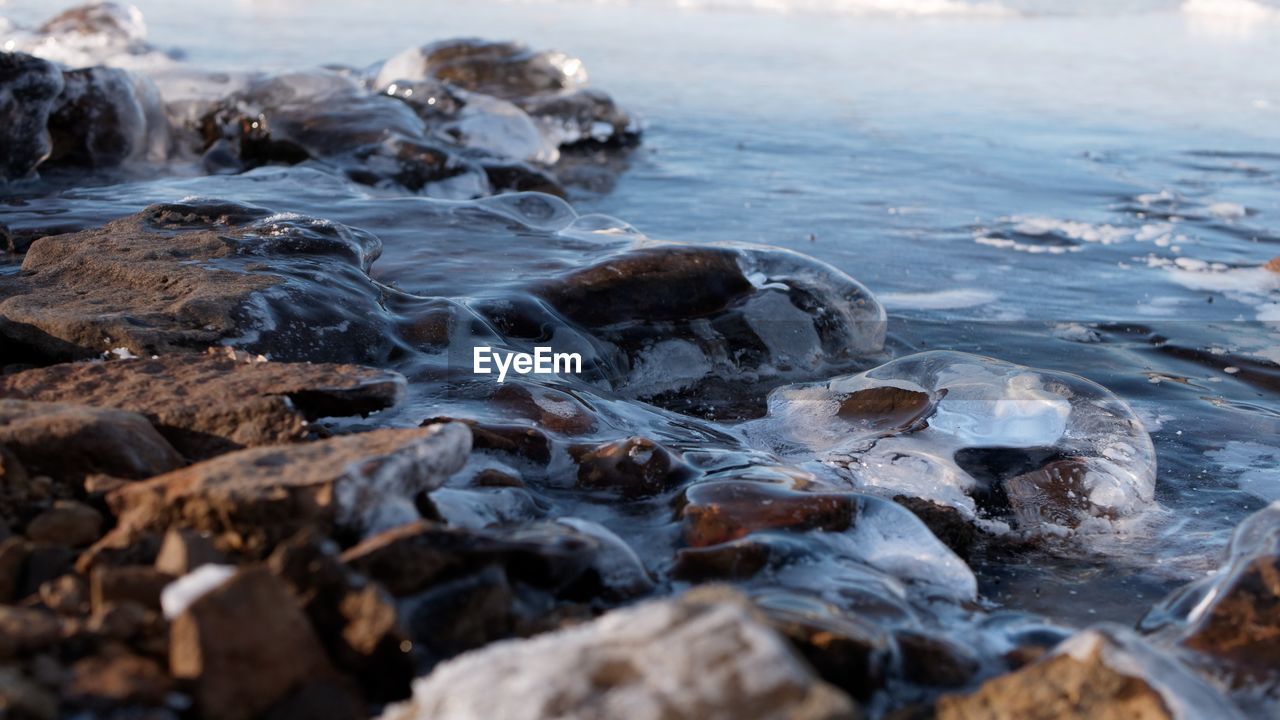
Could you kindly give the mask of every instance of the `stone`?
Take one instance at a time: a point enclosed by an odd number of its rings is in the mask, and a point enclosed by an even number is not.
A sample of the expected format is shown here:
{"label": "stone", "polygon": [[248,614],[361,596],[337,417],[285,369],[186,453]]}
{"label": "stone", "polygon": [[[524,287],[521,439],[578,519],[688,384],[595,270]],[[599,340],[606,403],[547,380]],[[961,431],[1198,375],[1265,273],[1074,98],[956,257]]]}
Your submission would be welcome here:
{"label": "stone", "polygon": [[83,503],[69,500],[57,500],[52,507],[33,518],[27,525],[25,533],[28,539],[34,542],[61,545],[74,548],[90,545],[100,537],[102,526],[102,517],[95,509]]}
{"label": "stone", "polygon": [[336,683],[320,681],[307,684],[273,707],[263,716],[264,720],[312,720],[323,717],[327,720],[363,720],[368,716],[365,707],[347,689]]}
{"label": "stone", "polygon": [[0,662],[5,662],[50,648],[58,643],[63,636],[64,622],[56,615],[44,609],[10,606],[0,606]]}
{"label": "stone", "polygon": [[50,110],[63,87],[62,73],[50,62],[22,53],[0,52],[0,182],[21,179],[27,176],[50,154],[52,147],[47,127]]}
{"label": "stone", "polygon": [[175,579],[175,575],[168,574],[146,565],[97,566],[90,572],[90,596],[94,613],[105,612],[110,606],[126,602],[135,603],[145,608],[157,611],[161,609],[160,597],[164,588]]}
{"label": "stone", "polygon": [[501,566],[492,565],[466,575],[438,583],[419,595],[405,602],[406,627],[417,651],[425,656],[424,663],[428,666],[509,636],[514,632],[517,622],[514,606],[516,601],[514,590]]}
{"label": "stone", "polygon": [[157,160],[164,160],[168,154],[169,128],[157,88],[150,81],[120,68],[99,66],[63,71],[64,87],[49,117],[48,127],[53,145],[47,164],[94,168],[112,167],[150,155]]}
{"label": "stone", "polygon": [[730,591],[701,589],[676,599],[657,600],[609,613],[592,622],[528,639],[499,642],[439,665],[430,676],[415,681],[413,700],[386,709],[383,720],[419,720],[442,717],[501,717],[510,720],[527,720],[563,717],[618,717],[714,720],[748,717],[816,720],[859,717],[858,709],[847,696],[820,680],[784,639],[767,626],[745,600]]}
{"label": "stone", "polygon": [[694,477],[695,471],[677,456],[653,440],[642,437],[631,437],[594,446],[571,448],[569,452],[578,466],[577,479],[578,487],[589,490],[606,490],[615,492],[625,499],[635,499],[648,497],[677,489]]}
{"label": "stone", "polygon": [[180,467],[183,459],[143,416],[131,412],[69,404],[0,399],[0,441],[30,472],[46,474],[63,483],[76,481],[95,473],[135,479],[147,478]]}
{"label": "stone", "polygon": [[226,562],[226,556],[216,549],[209,538],[194,531],[182,529],[170,529],[163,537],[154,565],[157,571],[174,576],[182,576],[205,564],[221,564]]}
{"label": "stone", "polygon": [[372,532],[418,518],[414,497],[437,487],[464,464],[470,450],[470,433],[464,425],[453,423],[418,429],[384,429],[301,444],[248,449],[221,456],[111,493],[107,499],[118,519],[118,527],[99,544],[106,546],[127,544],[126,539],[147,531],[160,531],[175,527],[222,536],[222,541],[252,555],[265,554],[278,542],[302,528],[314,527],[327,534],[339,527],[358,532]]}
{"label": "stone", "polygon": [[0,542],[0,603],[9,603],[16,599],[16,595],[21,586],[24,568],[29,550],[29,545],[25,539],[18,537],[12,537]]}
{"label": "stone", "polygon": [[1264,264],[1263,268],[1272,272],[1280,273],[1280,255]]}
{"label": "stone", "polygon": [[63,692],[70,702],[81,707],[109,711],[125,706],[163,707],[174,685],[166,670],[154,660],[125,652],[118,652],[86,657],[74,663],[70,669],[70,678]]}
{"label": "stone", "polygon": [[308,437],[308,421],[330,416],[364,415],[393,406],[404,393],[404,378],[397,373],[349,365],[270,362],[224,348],[196,355],[168,355],[157,358],[69,363],[0,376],[0,397],[53,402],[70,402],[140,413],[185,457],[198,460],[241,448],[284,443]]}
{"label": "stone", "polygon": [[1170,720],[1183,717],[1242,718],[1239,712],[1220,694],[1165,652],[1145,644],[1128,630],[1117,626],[1101,626],[1074,635],[1045,657],[1014,672],[987,681],[972,694],[943,696],[936,705],[937,720]]}
{"label": "stone", "polygon": [[58,715],[58,697],[41,685],[25,675],[19,668],[6,666],[0,668],[0,711],[7,717],[29,720],[54,720]]}
{"label": "stone", "polygon": [[486,41],[479,39],[459,39],[442,41],[406,50],[385,62],[373,83],[380,89],[400,80],[415,81],[434,78],[467,90],[510,100],[515,100],[543,93],[557,93],[582,86],[587,80],[581,61],[558,52],[536,52],[519,43]]}
{"label": "stone", "polygon": [[31,355],[54,361],[94,358],[121,348],[138,357],[206,349],[209,345],[230,344],[274,359],[379,363],[397,346],[391,320],[380,304],[383,292],[366,274],[380,250],[380,241],[367,233],[315,218],[273,215],[264,209],[215,201],[195,200],[189,202],[153,205],[139,213],[87,231],[39,238],[27,250],[20,275],[0,278],[0,339]]}
{"label": "stone", "polygon": [[175,678],[190,682],[198,716],[223,720],[247,720],[258,716],[307,682],[333,673],[320,643],[285,582],[261,566],[242,569],[226,581],[197,598],[172,621],[170,631],[170,671]]}
{"label": "stone", "polygon": [[905,507],[918,517],[939,540],[961,558],[967,561],[975,545],[979,540],[979,532],[969,520],[955,508],[920,498],[903,495],[893,496],[893,501]]}
{"label": "stone", "polygon": [[64,575],[41,584],[38,594],[43,605],[53,611],[63,615],[81,615],[88,606],[88,588],[83,578],[76,575]]}
{"label": "stone", "polygon": [[848,529],[856,519],[858,508],[858,496],[850,493],[821,493],[799,492],[774,484],[750,481],[714,481],[695,484],[685,491],[679,516],[683,524],[685,542],[692,547],[703,547],[739,539],[754,531],[786,528],[800,530],[819,529],[837,531]]}

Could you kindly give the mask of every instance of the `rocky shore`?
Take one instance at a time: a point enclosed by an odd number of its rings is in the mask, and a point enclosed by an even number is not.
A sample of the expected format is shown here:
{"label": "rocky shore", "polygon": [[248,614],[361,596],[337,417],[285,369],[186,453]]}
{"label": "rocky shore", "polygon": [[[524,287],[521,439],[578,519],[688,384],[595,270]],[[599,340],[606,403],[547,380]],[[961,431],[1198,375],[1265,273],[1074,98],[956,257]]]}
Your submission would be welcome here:
{"label": "rocky shore", "polygon": [[[1132,628],[1106,622],[1081,629],[998,607],[981,595],[971,564],[1009,562],[1068,541],[1078,549],[1157,509],[1155,447],[1133,409],[1103,387],[1077,376],[947,350],[888,357],[885,312],[870,290],[838,269],[794,252],[752,245],[664,243],[589,217],[551,227],[570,188],[606,188],[642,125],[587,81],[576,58],[508,43],[445,41],[407,50],[370,69],[329,69],[219,81],[217,93],[173,94],[195,71],[133,72],[111,58],[156,54],[125,9],[105,3],[69,11],[23,37],[25,53],[0,53],[0,175],[19,196],[33,175],[183,158],[210,175],[297,164],[373,190],[468,200],[516,190],[509,205],[452,205],[435,217],[498,224],[502,244],[546,242],[548,254],[510,271],[518,289],[501,295],[423,296],[382,282],[372,273],[384,246],[375,233],[332,220],[220,198],[174,198],[127,216],[0,227],[12,271],[0,270],[0,718],[189,718],[506,718],[777,719],[1230,718],[1273,714],[1280,684],[1280,503],[1242,523],[1218,571],[1171,594]],[[585,355],[582,376],[482,382],[459,371],[457,359],[481,343],[518,349],[549,341]],[[109,63],[76,65],[87,36]]]}

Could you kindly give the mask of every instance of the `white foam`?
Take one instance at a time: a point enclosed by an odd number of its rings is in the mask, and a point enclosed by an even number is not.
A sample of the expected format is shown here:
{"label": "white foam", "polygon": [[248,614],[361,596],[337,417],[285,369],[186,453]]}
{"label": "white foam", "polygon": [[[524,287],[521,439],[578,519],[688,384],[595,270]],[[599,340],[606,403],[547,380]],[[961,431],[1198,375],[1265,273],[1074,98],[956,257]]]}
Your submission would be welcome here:
{"label": "white foam", "polygon": [[881,293],[877,296],[887,308],[897,310],[933,310],[970,308],[994,302],[998,297],[996,293],[985,290],[970,288],[958,288],[945,291],[912,293]]}
{"label": "white foam", "polygon": [[1249,441],[1228,441],[1221,449],[1206,451],[1205,456],[1222,468],[1225,478],[1235,480],[1240,490],[1268,502],[1280,500],[1280,474],[1275,470],[1280,464],[1280,447]]}

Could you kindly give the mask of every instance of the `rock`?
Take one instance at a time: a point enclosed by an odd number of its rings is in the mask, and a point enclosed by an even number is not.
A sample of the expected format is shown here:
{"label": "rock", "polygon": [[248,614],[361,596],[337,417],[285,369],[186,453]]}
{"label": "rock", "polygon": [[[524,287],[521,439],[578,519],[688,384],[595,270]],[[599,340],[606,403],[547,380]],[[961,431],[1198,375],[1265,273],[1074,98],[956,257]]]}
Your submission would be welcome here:
{"label": "rock", "polygon": [[165,670],[154,660],[125,652],[119,652],[83,658],[72,665],[70,671],[71,676],[63,692],[70,702],[78,706],[108,712],[126,706],[140,706],[159,707],[164,706],[173,684]]}
{"label": "rock", "polygon": [[307,619],[298,608],[286,584],[263,567],[242,569],[229,579],[197,598],[170,624],[170,670],[175,678],[190,682],[199,716],[224,720],[248,720],[259,715],[303,685],[333,672]]}
{"label": "rock", "polygon": [[587,80],[581,61],[558,52],[536,52],[521,44],[509,42],[491,42],[478,39],[459,39],[442,41],[406,50],[386,61],[379,71],[374,83],[379,89],[401,80],[415,81],[434,78],[468,90],[510,100],[515,100],[543,93],[557,93],[582,86]]}
{"label": "rock", "polygon": [[694,547],[703,547],[739,539],[754,531],[785,528],[803,530],[819,529],[838,531],[847,530],[857,518],[859,496],[849,493],[812,493],[795,491],[773,484],[749,481],[720,481],[695,484],[685,491],[679,515],[683,523],[685,542]]}
{"label": "rock", "polygon": [[50,109],[63,87],[62,73],[52,63],[21,53],[0,52],[0,142],[0,181],[20,179],[29,175],[51,152],[51,142],[47,127]]}
{"label": "rock", "polygon": [[75,548],[90,545],[101,536],[102,518],[94,508],[76,501],[60,500],[55,502],[52,508],[38,515],[28,523],[25,534],[31,541],[65,546]]}
{"label": "rock", "polygon": [[1046,657],[1012,673],[988,681],[972,694],[944,696],[936,706],[938,720],[1085,720],[1169,720],[1186,717],[1241,718],[1240,714],[1227,700],[1164,652],[1147,645],[1127,630],[1118,626],[1090,629],[1073,636]]}
{"label": "rock", "polygon": [[920,498],[900,495],[891,498],[897,503],[905,507],[918,517],[940,541],[954,552],[962,559],[968,561],[972,550],[979,537],[979,532],[969,520],[955,508]]}
{"label": "rock", "polygon": [[25,256],[20,276],[0,277],[0,339],[44,358],[69,360],[98,357],[105,351],[122,348],[139,357],[194,350],[217,344],[230,344],[280,360],[381,362],[396,345],[390,319],[379,304],[383,292],[365,273],[381,247],[376,237],[335,223],[297,216],[272,216],[264,209],[212,201],[161,204],[93,230],[42,238],[33,243]]}
{"label": "rock", "polygon": [[596,89],[584,88],[573,92],[550,95],[539,95],[522,99],[518,105],[536,121],[544,135],[560,146],[594,145],[623,146],[636,143],[640,138],[641,124],[621,108],[606,94]]}
{"label": "rock", "polygon": [[333,682],[320,681],[307,684],[276,705],[264,716],[264,720],[313,720],[318,717],[328,720],[363,720],[368,716],[365,707],[344,688]]}
{"label": "rock", "polygon": [[59,642],[63,635],[64,627],[63,621],[50,611],[32,608],[9,606],[0,606],[0,662],[5,662],[45,650]]}
{"label": "rock", "polygon": [[174,580],[175,576],[144,565],[104,566],[94,568],[90,574],[90,594],[94,613],[105,612],[110,606],[127,602],[135,603],[141,607],[157,611],[161,609],[161,594],[165,587]]}
{"label": "rock", "polygon": [[497,566],[489,566],[467,575],[439,583],[406,603],[406,627],[418,651],[426,656],[423,663],[429,667],[436,663],[511,635],[516,627],[515,595],[503,569]]}
{"label": "rock", "polygon": [[415,682],[413,700],[388,708],[383,720],[411,720],[445,717],[500,717],[515,720],[567,717],[620,717],[713,720],[744,717],[804,719],[858,717],[858,712],[849,698],[817,678],[781,637],[768,628],[744,600],[730,592],[699,590],[676,599],[654,601],[608,614],[593,622],[529,639],[499,642],[440,665],[432,674]]}
{"label": "rock", "polygon": [[470,450],[470,433],[464,425],[453,423],[418,429],[387,429],[295,445],[255,448],[228,454],[113,492],[107,499],[118,517],[118,527],[100,544],[109,546],[144,531],[159,531],[174,527],[214,534],[249,554],[262,553],[301,528],[314,527],[327,534],[337,526],[354,531],[374,531],[418,518],[414,497],[435,488],[463,465]]}
{"label": "rock", "polygon": [[1176,591],[1150,612],[1140,623],[1141,630],[1168,635],[1190,648],[1225,662],[1229,671],[1243,681],[1276,678],[1280,665],[1280,502],[1275,502],[1241,522],[1233,534],[1225,562],[1217,571]]}
{"label": "rock", "polygon": [[182,576],[205,564],[221,564],[227,561],[225,556],[215,548],[210,539],[194,531],[182,529],[171,529],[165,534],[155,561],[155,568],[160,572],[174,576]]}
{"label": "rock", "polygon": [[12,537],[0,542],[0,603],[9,603],[16,599],[16,595],[21,586],[23,572],[29,549],[28,543],[21,537]]}
{"label": "rock", "polygon": [[41,602],[49,609],[62,615],[80,615],[88,606],[89,593],[86,584],[82,578],[76,575],[66,575],[43,583],[39,588],[38,592]]}
{"label": "rock", "polygon": [[675,490],[695,476],[693,469],[664,447],[646,437],[632,437],[592,447],[571,448],[570,452],[578,466],[577,481],[580,488],[591,490],[611,490],[626,499],[637,499]]}
{"label": "rock", "polygon": [[1268,270],[1273,272],[1280,273],[1280,255],[1264,264],[1264,269]]}
{"label": "rock", "polygon": [[308,434],[307,422],[321,417],[372,413],[394,405],[404,393],[404,378],[397,373],[347,365],[269,362],[238,354],[228,348],[197,355],[171,355],[149,359],[61,364],[0,377],[0,396],[41,401],[72,402],[131,411],[143,415],[187,458],[202,459],[240,448],[284,443],[305,438]]}
{"label": "rock", "polygon": [[66,574],[72,571],[77,551],[61,545],[29,544],[23,577],[23,583],[15,597],[23,598],[38,591],[43,584]]}
{"label": "rock", "polygon": [[49,117],[48,126],[52,142],[52,151],[48,159],[48,164],[95,168],[112,167],[147,156],[162,162],[168,155],[169,131],[168,122],[156,88],[149,80],[118,68],[98,66],[63,72],[64,87]]}
{"label": "rock", "polygon": [[981,668],[979,658],[966,648],[945,638],[914,630],[900,630],[894,635],[900,654],[903,676],[910,682],[930,687],[942,687],[959,688],[966,685],[977,676]]}
{"label": "rock", "polygon": [[181,457],[144,417],[135,413],[70,404],[0,399],[0,441],[30,471],[51,475],[59,484],[82,480],[86,475],[98,473],[119,477],[141,479],[172,470],[182,465]]}
{"label": "rock", "polygon": [[44,687],[25,675],[17,667],[0,667],[0,709],[6,717],[25,720],[54,720],[58,715],[58,698]]}

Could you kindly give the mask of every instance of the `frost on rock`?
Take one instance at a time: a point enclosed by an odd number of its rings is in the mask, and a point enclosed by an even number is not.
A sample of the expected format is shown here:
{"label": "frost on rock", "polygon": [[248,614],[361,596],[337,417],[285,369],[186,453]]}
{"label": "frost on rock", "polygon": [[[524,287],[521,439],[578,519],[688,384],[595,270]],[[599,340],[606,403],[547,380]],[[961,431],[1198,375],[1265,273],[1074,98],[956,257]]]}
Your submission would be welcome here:
{"label": "frost on rock", "polygon": [[883,347],[886,313],[866,287],[836,269],[803,255],[780,249],[749,246],[701,246],[645,242],[634,249],[540,285],[535,291],[566,317],[612,348],[616,372],[611,381],[616,391],[687,413],[710,415],[759,415],[758,409],[733,406],[754,399],[742,389],[758,382],[776,382],[780,378],[812,377],[821,369],[876,353]]}
{"label": "frost on rock", "polygon": [[414,683],[413,699],[387,708],[382,720],[472,719],[547,720],[554,718],[624,717],[645,720],[727,720],[746,717],[832,720],[856,716],[850,699],[819,679],[781,636],[771,630],[749,604],[731,592],[699,590],[674,600],[660,600],[609,613],[594,622],[524,640],[501,641],[447,662]]}
{"label": "frost on rock", "polygon": [[823,464],[840,469],[863,488],[918,497],[950,505],[971,517],[980,514],[1012,520],[1021,529],[1050,532],[1096,525],[1137,513],[1153,503],[1156,465],[1154,447],[1140,420],[1124,402],[1097,384],[1071,374],[1031,368],[960,352],[934,351],[904,357],[860,374],[839,377],[825,383],[780,388],[769,397],[769,416],[746,427],[748,434],[786,456],[805,458],[816,455]]}

